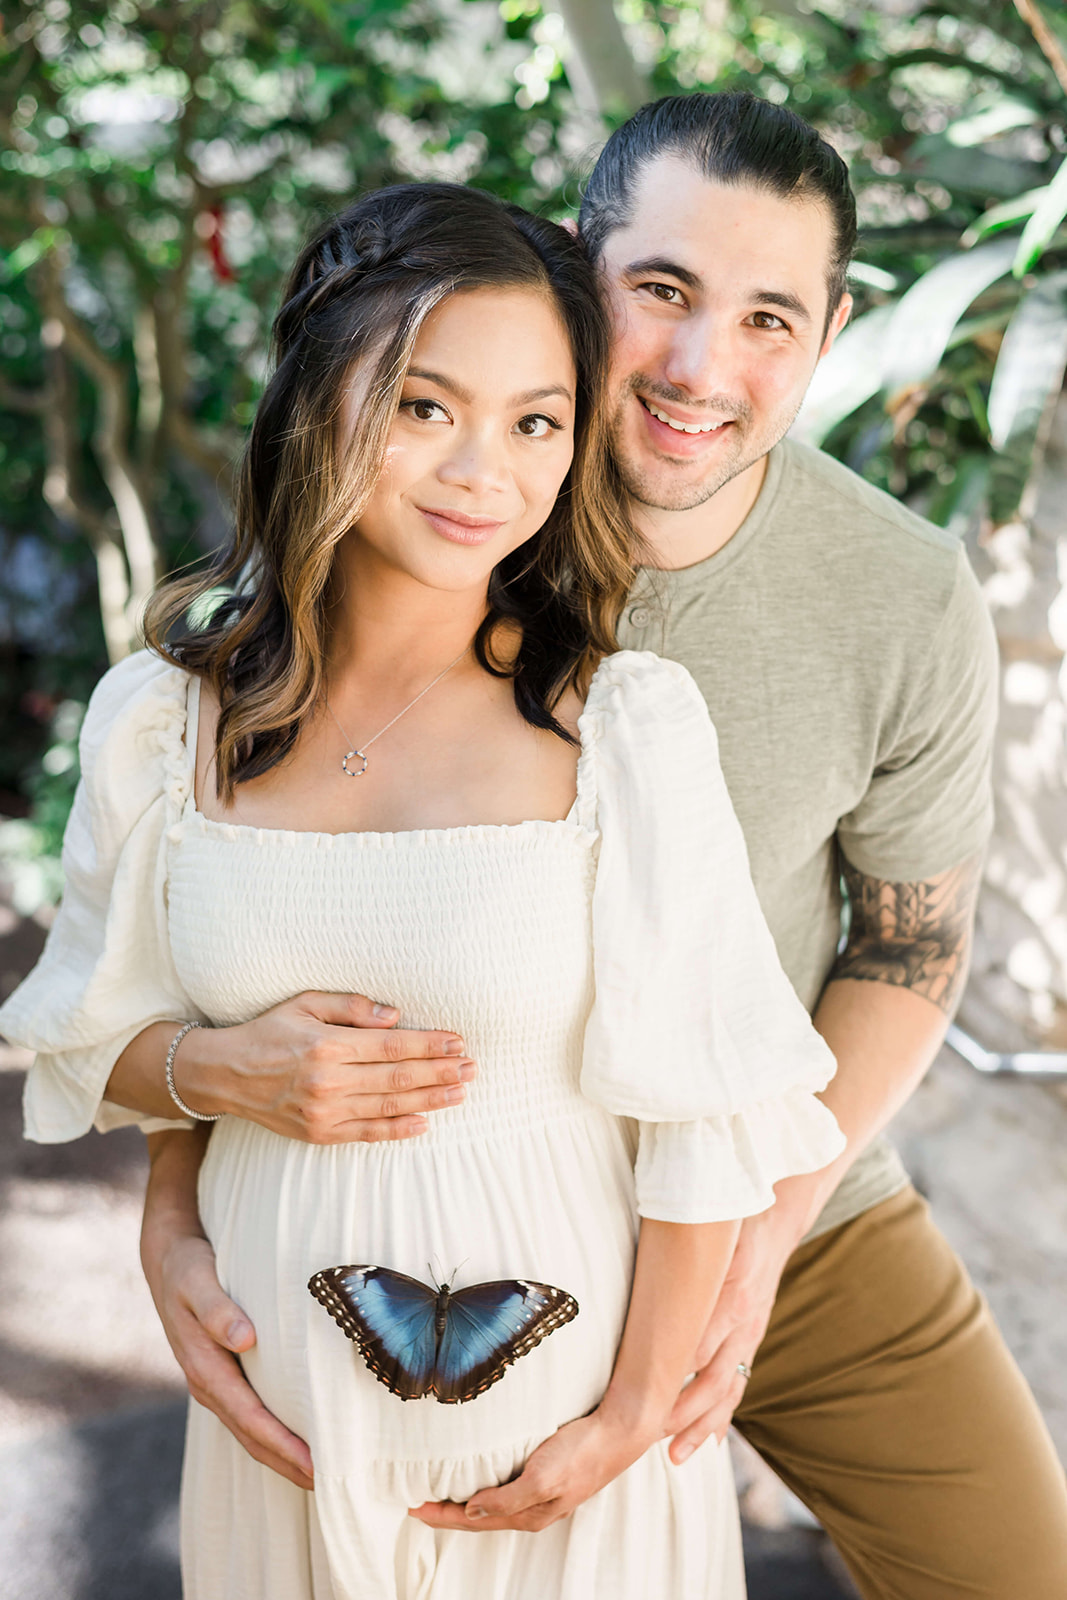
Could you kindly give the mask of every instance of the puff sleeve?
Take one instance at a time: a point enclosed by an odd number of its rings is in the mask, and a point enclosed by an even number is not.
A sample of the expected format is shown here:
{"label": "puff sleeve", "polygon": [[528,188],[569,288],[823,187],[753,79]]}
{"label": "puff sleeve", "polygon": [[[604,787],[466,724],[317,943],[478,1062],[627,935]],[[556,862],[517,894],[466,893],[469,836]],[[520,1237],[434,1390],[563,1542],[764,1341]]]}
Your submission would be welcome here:
{"label": "puff sleeve", "polygon": [[183,809],[190,779],[184,735],[189,678],[182,670],[143,650],[106,673],[90,700],[80,739],[81,777],[64,838],[62,859],[65,885],[62,901],[39,963],[0,1010],[0,1029],[7,1038],[37,1052],[24,1089],[25,1137],[45,1144],[77,1138],[95,1124],[101,1130],[136,1122],[147,1131],[191,1124],[150,1118],[101,1101],[111,1069],[126,1045],[144,1028],[157,1020],[201,1018],[182,991],[170,954],[166,918],[166,831]]}
{"label": "puff sleeve", "polygon": [[586,1027],[581,1084],[585,1095],[615,1114],[638,1120],[637,1195],[641,1215],[673,1222],[709,1222],[757,1213],[774,1203],[773,1185],[786,1176],[817,1170],[839,1155],[846,1142],[831,1112],[814,1095],[832,1079],[837,1064],[783,972],[751,880],[745,843],[720,770],[715,729],[697,685],[682,666],[647,653],[627,651],[605,659],[596,674],[581,721],[586,819],[599,833],[593,919],[595,999]]}

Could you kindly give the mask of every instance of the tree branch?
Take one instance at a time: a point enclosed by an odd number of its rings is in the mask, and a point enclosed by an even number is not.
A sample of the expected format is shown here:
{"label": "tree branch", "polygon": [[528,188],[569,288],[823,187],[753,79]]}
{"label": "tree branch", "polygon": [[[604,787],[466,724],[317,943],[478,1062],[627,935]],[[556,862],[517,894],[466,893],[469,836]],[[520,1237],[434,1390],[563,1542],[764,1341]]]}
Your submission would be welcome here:
{"label": "tree branch", "polygon": [[1032,33],[1036,42],[1048,61],[1062,89],[1067,93],[1067,57],[1055,34],[1034,0],[1014,0],[1015,8]]}
{"label": "tree branch", "polygon": [[44,498],[60,522],[79,528],[91,545],[96,563],[101,617],[109,660],[113,664],[129,654],[133,642],[129,625],[129,583],[124,559],[108,521],[84,497],[77,482],[78,432],[75,408],[74,387],[63,342],[63,329],[56,323],[45,324],[46,404],[43,408],[43,431],[46,454],[46,469],[43,487]]}
{"label": "tree branch", "polygon": [[157,579],[157,552],[147,506],[128,453],[129,412],[126,373],[104,353],[93,336],[67,302],[62,288],[62,266],[57,246],[43,256],[36,271],[43,311],[61,333],[73,357],[92,379],[97,394],[97,416],[92,438],[93,448],[116,509],[129,568],[130,586],[131,628],[136,629],[140,613]]}

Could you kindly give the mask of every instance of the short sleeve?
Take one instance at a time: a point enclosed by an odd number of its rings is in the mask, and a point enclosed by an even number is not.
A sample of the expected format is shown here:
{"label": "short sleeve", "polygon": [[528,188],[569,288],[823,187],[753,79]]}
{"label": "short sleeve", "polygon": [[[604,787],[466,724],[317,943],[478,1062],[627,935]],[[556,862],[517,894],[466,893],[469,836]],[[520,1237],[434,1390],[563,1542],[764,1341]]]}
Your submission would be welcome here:
{"label": "short sleeve", "polygon": [[886,730],[872,779],[860,803],[838,823],[838,839],[845,858],[863,874],[895,882],[920,881],[956,866],[986,847],[993,823],[991,765],[998,696],[997,646],[991,619],[965,550],[961,545],[955,581],[942,620],[914,677],[902,712]]}
{"label": "short sleeve", "polygon": [[715,731],[701,694],[685,668],[647,653],[621,652],[600,664],[580,724],[583,746],[580,786],[592,792],[599,843],[593,902],[594,1002],[586,1029],[581,1083],[586,1096],[617,1115],[637,1119],[641,1126],[636,1170],[638,1207],[642,1215],[680,1222],[712,1221],[752,1214],[774,1204],[773,1185],[786,1176],[819,1169],[840,1154],[845,1141],[830,1111],[815,1096],[832,1078],[837,1063],[783,972],[751,880],[745,844],[720,768]]}
{"label": "short sleeve", "polygon": [[190,1124],[149,1118],[102,1101],[108,1078],[121,1051],[146,1026],[165,1019],[201,1019],[181,989],[170,954],[166,925],[164,835],[183,807],[190,779],[184,736],[188,674],[148,652],[139,652],[108,671],[91,697],[80,739],[81,776],[63,843],[64,893],[39,963],[0,1010],[0,1029],[7,1038],[36,1052],[24,1093],[25,1137],[45,1144],[77,1138],[95,1124],[100,1130],[138,1122],[146,1131]]}

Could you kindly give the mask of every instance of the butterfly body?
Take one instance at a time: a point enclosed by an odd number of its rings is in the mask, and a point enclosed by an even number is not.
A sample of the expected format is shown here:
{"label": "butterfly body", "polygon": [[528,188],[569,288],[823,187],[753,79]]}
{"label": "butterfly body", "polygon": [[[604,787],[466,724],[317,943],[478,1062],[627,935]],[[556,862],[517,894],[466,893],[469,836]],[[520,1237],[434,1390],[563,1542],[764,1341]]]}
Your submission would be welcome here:
{"label": "butterfly body", "polygon": [[404,1401],[432,1395],[441,1403],[462,1403],[478,1396],[504,1376],[509,1366],[578,1314],[577,1302],[566,1292],[546,1284],[516,1279],[482,1283],[455,1292],[445,1283],[432,1288],[418,1280],[384,1267],[351,1265],[329,1268],[313,1275],[307,1287],[350,1338],[377,1379]]}

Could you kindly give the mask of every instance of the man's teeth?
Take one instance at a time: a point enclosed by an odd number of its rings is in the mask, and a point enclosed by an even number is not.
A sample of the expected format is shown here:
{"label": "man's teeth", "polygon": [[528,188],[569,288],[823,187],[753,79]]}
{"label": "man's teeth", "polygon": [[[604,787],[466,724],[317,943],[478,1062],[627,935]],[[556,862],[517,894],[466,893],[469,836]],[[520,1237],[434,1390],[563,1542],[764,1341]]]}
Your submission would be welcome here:
{"label": "man's teeth", "polygon": [[691,434],[709,433],[722,427],[728,419],[724,419],[718,423],[698,424],[687,424],[680,422],[654,407],[649,401],[642,401],[653,416],[676,431]]}

